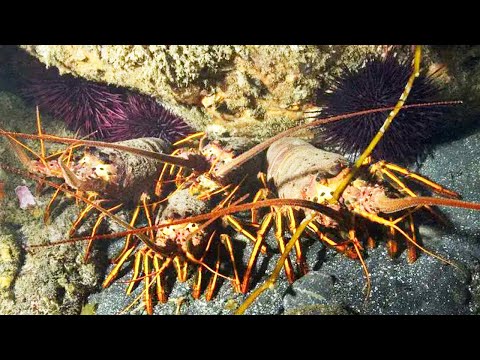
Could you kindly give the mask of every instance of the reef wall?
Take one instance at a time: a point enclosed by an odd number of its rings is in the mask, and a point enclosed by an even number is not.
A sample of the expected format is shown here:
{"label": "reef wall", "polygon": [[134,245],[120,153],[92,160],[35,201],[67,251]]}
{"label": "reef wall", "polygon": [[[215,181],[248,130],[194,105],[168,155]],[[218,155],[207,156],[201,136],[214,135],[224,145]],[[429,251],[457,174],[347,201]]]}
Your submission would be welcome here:
{"label": "reef wall", "polygon": [[[64,45],[60,46],[46,45],[27,45],[21,47],[48,66],[55,66],[63,73],[68,73],[96,81],[130,88],[155,97],[176,113],[183,116],[197,130],[208,129],[213,136],[228,138],[241,137],[257,142],[296,124],[304,117],[304,111],[312,108],[318,90],[323,91],[329,88],[332,76],[338,74],[344,66],[358,66],[368,54],[385,52],[389,48],[384,46],[337,46],[289,45],[281,46],[177,45],[173,46],[107,45]],[[411,47],[404,46],[390,50],[408,56]],[[424,64],[433,64],[429,49],[425,49]]]}

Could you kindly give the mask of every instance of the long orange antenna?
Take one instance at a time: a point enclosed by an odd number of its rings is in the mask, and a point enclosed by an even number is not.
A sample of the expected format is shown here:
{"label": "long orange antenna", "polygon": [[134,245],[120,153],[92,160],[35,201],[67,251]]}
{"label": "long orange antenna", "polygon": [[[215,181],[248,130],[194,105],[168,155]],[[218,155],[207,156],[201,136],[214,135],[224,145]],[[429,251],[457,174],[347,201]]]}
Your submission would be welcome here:
{"label": "long orange antenna", "polygon": [[454,199],[450,199],[431,197],[414,197],[396,198],[394,199],[385,197],[379,199],[377,204],[380,211],[386,213],[392,213],[403,210],[409,208],[421,205],[422,206],[429,205],[444,206],[478,210],[480,211],[480,203],[476,203],[470,202]]}
{"label": "long orange antenna", "polygon": [[[391,110],[395,109],[395,106],[366,110],[347,114],[318,119],[314,121],[291,128],[259,144],[237,157],[227,164],[222,167],[216,172],[216,176],[221,179],[225,178],[228,173],[242,165],[251,158],[269,147],[271,144],[280,139],[291,136],[300,130],[312,127],[318,126],[337,121],[354,117]],[[462,104],[462,101],[441,101],[439,102],[424,103],[405,105],[402,107],[403,109],[436,106],[442,106]]]}
{"label": "long orange antenna", "polygon": [[192,222],[199,222],[207,220],[214,220],[229,214],[263,207],[280,206],[288,206],[301,207],[320,212],[337,221],[341,221],[341,215],[334,210],[326,206],[311,201],[298,199],[270,199],[249,203],[237,205],[203,214],[172,221],[167,223],[144,227],[137,228],[125,231],[107,234],[101,234],[97,235],[93,238],[90,236],[80,237],[68,239],[45,245],[30,245],[29,248],[33,248],[49,246],[53,246],[59,244],[67,244],[80,241],[101,240],[111,239],[126,236],[130,234],[134,235],[141,234],[145,232],[170,226]]}
{"label": "long orange antenna", "polygon": [[7,131],[0,129],[0,135],[39,140],[45,140],[60,143],[73,144],[76,146],[80,145],[98,147],[113,149],[123,151],[167,163],[189,168],[198,171],[206,171],[210,166],[206,161],[202,161],[203,158],[198,156],[185,158],[155,152],[131,147],[115,143],[101,142],[103,141],[83,140],[44,134],[38,135],[13,132]]}

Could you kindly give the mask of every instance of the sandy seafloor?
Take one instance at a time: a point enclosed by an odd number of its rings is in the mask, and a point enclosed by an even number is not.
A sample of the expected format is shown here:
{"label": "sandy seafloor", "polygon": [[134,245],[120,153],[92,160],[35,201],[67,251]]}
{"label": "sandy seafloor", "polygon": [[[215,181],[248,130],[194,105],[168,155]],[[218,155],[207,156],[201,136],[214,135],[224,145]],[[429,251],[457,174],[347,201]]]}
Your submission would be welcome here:
{"label": "sandy seafloor", "polygon": [[[443,208],[442,212],[451,222],[450,226],[440,226],[433,221],[423,220],[418,227],[425,247],[455,263],[457,268],[422,253],[414,264],[407,264],[405,252],[395,259],[388,258],[384,243],[369,251],[366,260],[372,279],[372,293],[367,302],[364,298],[364,280],[361,268],[358,263],[327,249],[318,242],[310,242],[305,251],[311,272],[290,286],[282,276],[275,288],[262,294],[248,310],[247,314],[478,314],[480,310],[480,213],[468,210]],[[43,210],[52,193],[36,196],[38,206],[27,210],[20,210],[14,191],[15,186],[26,185],[35,193],[34,182],[0,169],[0,181],[6,183],[5,196],[0,208],[0,314],[76,314],[80,313],[119,314],[139,294],[141,286],[130,296],[125,295],[126,282],[129,278],[128,272],[106,289],[101,289],[101,283],[109,269],[108,258],[118,252],[124,242],[103,242],[95,246],[90,263],[83,262],[83,244],[78,244],[41,248],[29,253],[24,246],[63,239],[78,209],[68,201],[53,211],[50,225],[43,224]],[[480,126],[471,124],[467,129],[460,129],[438,142],[430,154],[415,170],[449,188],[459,192],[465,200],[480,202],[480,146]],[[154,314],[231,314],[246,296],[234,293],[230,285],[224,282],[212,301],[194,300],[190,293],[192,277],[185,283],[174,282],[167,304],[155,305]],[[35,109],[27,104],[12,91],[0,89],[0,125],[2,129],[34,133],[35,129]],[[274,254],[258,262],[254,283],[257,287],[272,270],[278,257]],[[49,133],[72,136],[58,119],[43,116],[44,131]],[[7,142],[2,140],[0,144],[0,158],[2,163],[19,165],[12,156]],[[142,303],[132,307],[134,315],[144,313]],[[90,223],[86,222],[83,230],[88,231]],[[243,255],[245,262],[249,254],[246,250]],[[267,241],[274,242],[271,232]]]}

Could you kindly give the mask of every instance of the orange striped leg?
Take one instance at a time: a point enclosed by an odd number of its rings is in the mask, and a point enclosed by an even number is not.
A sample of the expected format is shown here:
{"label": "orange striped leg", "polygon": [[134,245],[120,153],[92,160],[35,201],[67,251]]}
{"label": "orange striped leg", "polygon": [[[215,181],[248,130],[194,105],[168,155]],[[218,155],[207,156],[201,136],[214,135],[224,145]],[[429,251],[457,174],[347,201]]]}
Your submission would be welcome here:
{"label": "orange striped leg", "polygon": [[153,307],[151,291],[150,287],[152,282],[152,280],[150,274],[150,258],[147,253],[143,257],[143,271],[145,275],[144,281],[145,283],[144,300],[146,308],[147,314],[152,315],[153,313]]}
{"label": "orange striped leg", "polygon": [[[149,228],[150,227],[154,226],[153,225],[152,217],[150,212],[148,208],[147,199],[148,201],[149,197],[146,193],[142,193],[140,200],[141,200],[145,216],[146,216]],[[153,229],[149,231],[150,236],[150,240],[153,242],[155,242],[155,236],[154,231]],[[134,226],[132,225],[131,225],[132,227]]]}
{"label": "orange striped leg", "polygon": [[[308,267],[307,263],[303,255],[303,253],[301,247],[300,241],[296,241],[295,244],[296,260],[298,265],[300,269],[300,273],[303,275],[307,274],[309,270]],[[295,234],[297,227],[295,216],[294,212],[292,207],[288,207],[287,210],[287,214],[289,230],[291,234]]]}
{"label": "orange striped leg", "polygon": [[[265,200],[269,198],[270,191],[266,188],[261,188],[255,195],[252,201],[254,203],[258,201]],[[258,223],[258,215],[259,209],[252,209],[251,212],[251,218],[252,223]]]}
{"label": "orange striped leg", "polygon": [[[389,256],[393,258],[397,255],[398,251],[398,244],[395,238],[395,229],[391,226],[388,230],[388,232],[387,249]],[[393,220],[390,216],[390,223]]]}
{"label": "orange striped leg", "polygon": [[162,170],[156,183],[155,190],[155,194],[156,196],[160,196],[162,192],[166,170],[168,166],[169,165],[165,163],[163,166]]}
{"label": "orange striped leg", "polygon": [[143,260],[146,256],[147,248],[143,248],[135,254],[135,257],[132,276],[128,286],[126,290],[126,294],[129,295],[131,294],[137,283],[142,270],[142,264]]}
{"label": "orange striped leg", "polygon": [[214,294],[216,288],[218,276],[218,272],[220,267],[220,244],[218,244],[217,247],[217,257],[215,265],[215,271],[210,279],[209,284],[206,291],[205,297],[207,301],[210,301]]}
{"label": "orange striped leg", "polygon": [[[112,263],[117,263],[124,255],[127,251],[133,247],[136,247],[138,241],[135,241],[133,245],[131,244],[132,234],[127,234],[125,242],[124,247],[118,256],[115,257],[112,261]],[[134,227],[140,211],[140,206],[136,205],[138,206],[136,206],[129,224],[130,226]]]}
{"label": "orange striped leg", "polygon": [[[258,179],[262,182],[263,188],[261,189],[256,193],[252,202],[254,203],[260,200],[264,200],[268,199],[271,192],[270,191],[267,185],[265,173],[261,172],[257,175]],[[252,209],[251,212],[252,223],[258,223],[258,213],[259,209]]]}
{"label": "orange striped leg", "polygon": [[367,248],[371,249],[375,248],[376,244],[375,245],[375,240],[369,235],[368,234],[367,243]]}
{"label": "orange striped leg", "polygon": [[460,198],[460,195],[456,192],[443,187],[443,186],[424,177],[398,165],[389,163],[383,163],[382,165],[388,169],[399,173],[406,177],[422,184],[426,186],[436,193],[449,197]]}
{"label": "orange striped leg", "polygon": [[228,253],[231,261],[234,273],[234,279],[232,282],[232,284],[236,292],[240,292],[241,290],[241,286],[235,260],[233,250],[231,239],[228,235],[224,234],[221,234],[220,237],[221,242],[222,242],[227,250]]}
{"label": "orange striped leg", "polygon": [[[253,236],[250,232],[246,231],[241,225],[237,219],[230,215],[226,215],[224,218],[234,229],[235,231],[239,232],[255,243],[257,242],[257,238]],[[260,251],[264,254],[265,254],[267,250],[266,246],[262,245],[260,249]]]}
{"label": "orange striped leg", "polygon": [[94,207],[90,205],[87,205],[80,213],[79,215],[71,227],[69,231],[69,232],[68,236],[71,237],[73,236],[80,225],[81,223],[85,218],[88,214],[90,212],[94,209]]}
{"label": "orange striped leg", "polygon": [[107,288],[113,281],[117,276],[120,269],[128,257],[132,254],[136,247],[137,246],[134,246],[127,250],[119,260],[112,270],[111,271],[107,276],[102,285],[103,288]]}
{"label": "orange striped leg", "polygon": [[310,222],[309,226],[307,227],[309,228],[315,232],[321,241],[332,247],[336,249],[337,251],[342,252],[346,249],[344,248],[343,243],[341,244],[340,244],[331,239],[322,232],[321,232],[319,228],[314,222]]}
{"label": "orange striped leg", "polygon": [[[280,255],[285,251],[285,241],[283,235],[284,231],[283,227],[282,214],[279,208],[275,208],[274,211],[275,230],[274,234],[277,241],[279,245]],[[294,271],[292,265],[291,261],[289,257],[287,257],[284,263],[284,267],[286,276],[289,283],[293,283],[295,279]]]}
{"label": "orange striped leg", "polygon": [[66,188],[66,184],[62,184],[55,192],[54,194],[47,205],[44,212],[44,223],[47,224],[49,223],[50,215],[51,211],[50,210],[53,204],[53,203],[58,196],[61,190],[65,188]]}
{"label": "orange striped leg", "polygon": [[[385,175],[389,183],[395,188],[401,192],[405,193],[410,196],[415,197],[417,196],[413,191],[406,186],[404,182],[399,179],[394,173],[384,168],[382,162],[375,164],[370,168],[374,171],[371,172],[379,172],[380,176]],[[425,205],[425,208],[434,216],[442,222],[446,222],[445,221],[442,216],[430,206]]]}
{"label": "orange striped leg", "polygon": [[265,234],[268,230],[272,222],[273,217],[273,213],[269,212],[265,217],[257,233],[257,239],[251,254],[250,257],[245,274],[244,275],[241,290],[242,293],[246,293],[248,290],[250,279],[251,273],[253,268],[255,264],[261,247],[263,243]]}
{"label": "orange striped leg", "polygon": [[363,249],[356,236],[354,227],[353,228],[349,230],[349,238],[351,241],[357,254],[359,260],[360,260],[361,264],[366,280],[366,288],[365,299],[368,299],[370,295],[371,289],[371,281],[369,272],[361,252]]}
{"label": "orange striped leg", "polygon": [[[193,298],[197,299],[200,297],[201,293],[203,274],[204,269],[203,266],[199,266],[197,271],[197,275],[194,284],[193,283],[192,294]],[[206,255],[209,251],[213,240],[215,236],[215,230],[211,235],[208,242],[203,254],[201,258],[200,257],[200,262],[204,263],[203,262]]]}
{"label": "orange striped leg", "polygon": [[[413,244],[407,241],[407,258],[409,263],[412,263],[416,261],[417,257],[417,247]],[[415,223],[414,225],[413,217],[410,213],[409,216],[409,222],[411,234],[412,239],[414,243],[417,243],[416,234]]]}
{"label": "orange striped leg", "polygon": [[165,259],[160,266],[160,257],[156,254],[154,254],[153,262],[156,274],[155,276],[156,286],[156,292],[158,301],[162,303],[166,303],[168,299],[165,292],[164,279],[163,273],[170,264],[172,260],[169,258]]}
{"label": "orange striped leg", "polygon": [[423,247],[404,231],[400,227],[396,225],[396,221],[390,221],[379,216],[374,214],[372,214],[360,209],[355,209],[355,213],[371,221],[385,226],[389,228],[393,228],[405,238],[409,242],[414,246],[420,250],[437,259],[443,262],[451,265],[456,267],[456,265],[440,256],[435,254],[428,250]]}
{"label": "orange striped leg", "polygon": [[180,258],[179,256],[175,256],[173,260],[173,263],[176,270],[177,274],[178,281],[183,282],[187,281],[188,269],[188,264],[185,260],[181,259]]}
{"label": "orange striped leg", "polygon": [[[92,240],[89,240],[89,241],[86,248],[84,258],[84,262],[87,262],[89,258],[91,250],[94,240],[93,240],[100,225],[105,216],[105,213],[101,213],[93,226],[91,234]],[[110,213],[115,210],[121,207],[122,205],[123,204],[119,204],[106,210]]]}

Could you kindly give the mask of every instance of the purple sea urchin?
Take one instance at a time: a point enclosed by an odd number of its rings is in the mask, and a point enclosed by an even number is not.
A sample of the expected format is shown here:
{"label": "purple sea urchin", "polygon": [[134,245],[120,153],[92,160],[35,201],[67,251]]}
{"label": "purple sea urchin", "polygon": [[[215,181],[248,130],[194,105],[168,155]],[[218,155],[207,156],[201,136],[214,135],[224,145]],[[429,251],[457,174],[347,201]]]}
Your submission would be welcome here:
{"label": "purple sea urchin", "polygon": [[39,75],[29,80],[24,88],[23,93],[26,97],[40,107],[40,111],[46,111],[54,116],[64,120],[69,128],[83,136],[90,135],[95,138],[102,138],[106,136],[105,130],[113,121],[124,117],[124,92],[121,90],[68,75],[59,75],[52,72],[47,72],[44,77]]}
{"label": "purple sea urchin", "polygon": [[[409,62],[401,62],[394,56],[388,55],[384,58],[374,57],[367,59],[365,65],[355,70],[345,69],[341,75],[335,79],[335,85],[331,92],[318,95],[325,101],[326,109],[322,115],[331,116],[363,110],[395,105],[398,100],[411,73],[412,68]],[[372,154],[373,159],[383,159],[388,161],[404,163],[415,161],[426,149],[428,141],[440,126],[440,118],[446,112],[445,107],[429,107],[420,109],[405,109],[400,112]],[[338,146],[341,152],[357,156],[364,150],[382,125],[389,112],[384,112],[350,119],[326,125],[318,140],[330,145]],[[432,78],[422,75],[416,79],[407,101],[408,104],[434,101],[439,93],[439,89],[433,82]]]}
{"label": "purple sea urchin", "polygon": [[193,131],[182,119],[163,107],[153,98],[143,95],[133,93],[128,95],[124,109],[124,116],[117,118],[108,125],[105,129],[108,135],[107,139],[110,141],[120,141],[128,139],[144,137],[158,137],[173,143],[181,139]]}

